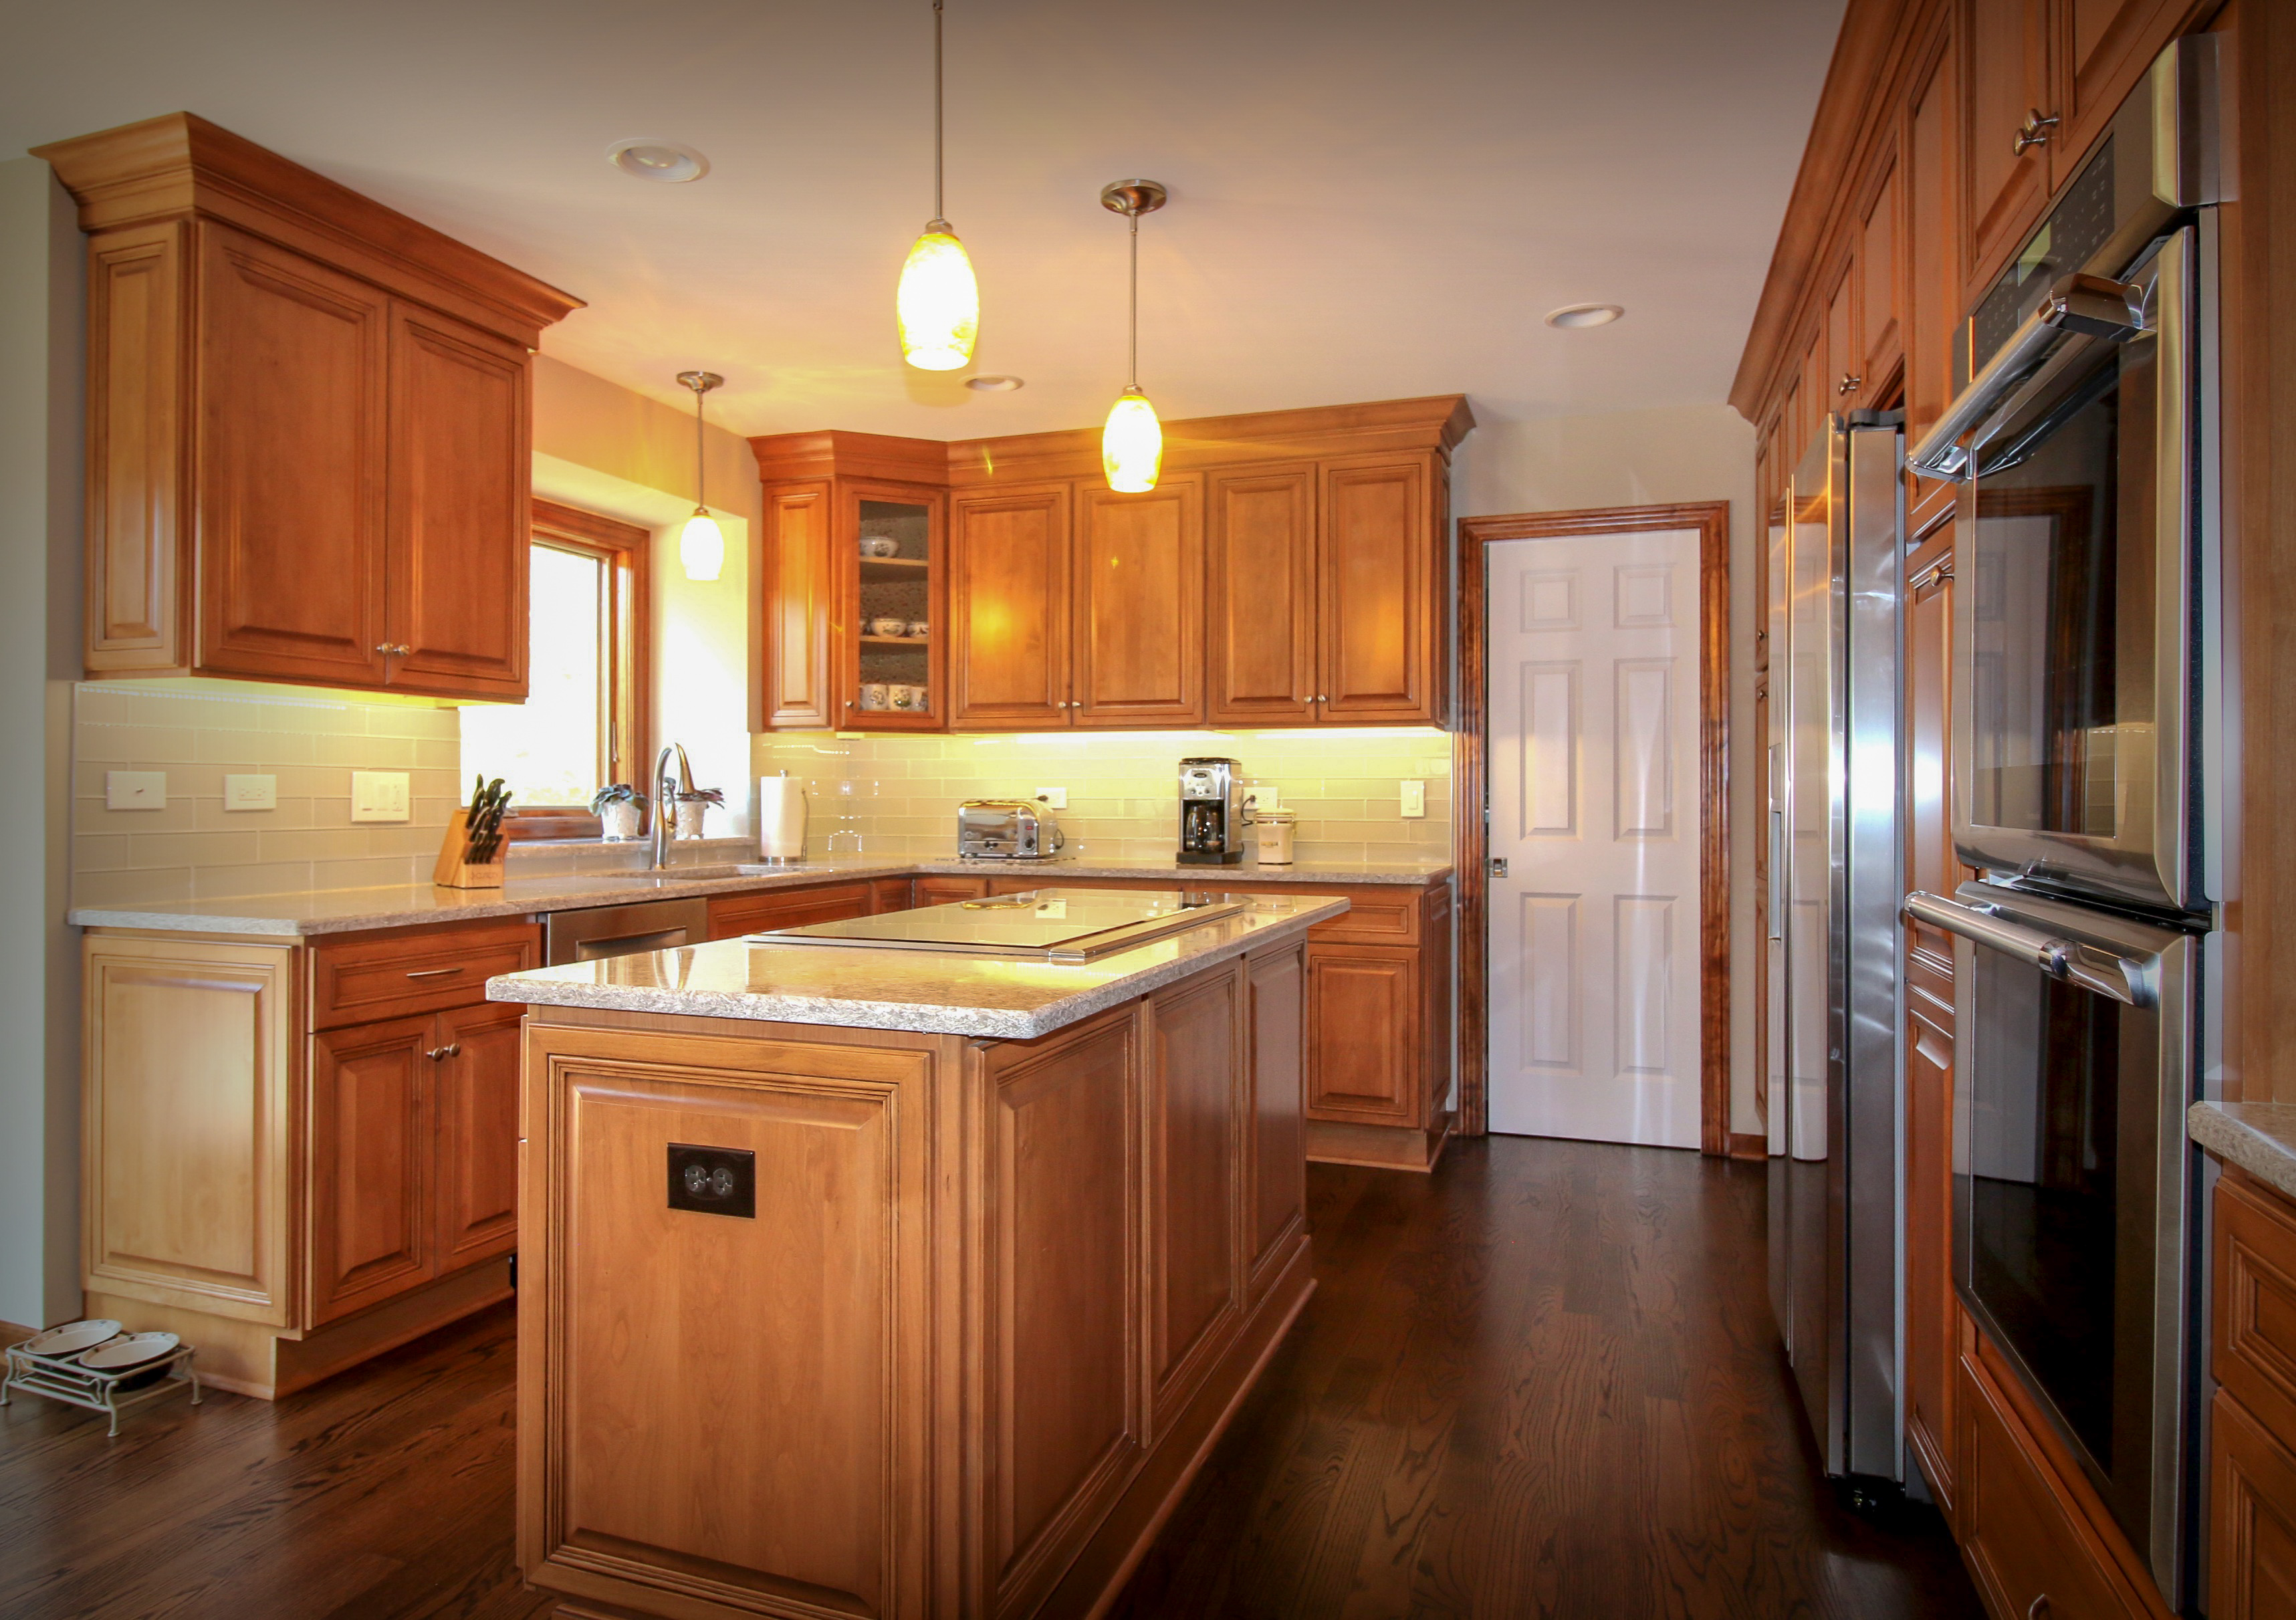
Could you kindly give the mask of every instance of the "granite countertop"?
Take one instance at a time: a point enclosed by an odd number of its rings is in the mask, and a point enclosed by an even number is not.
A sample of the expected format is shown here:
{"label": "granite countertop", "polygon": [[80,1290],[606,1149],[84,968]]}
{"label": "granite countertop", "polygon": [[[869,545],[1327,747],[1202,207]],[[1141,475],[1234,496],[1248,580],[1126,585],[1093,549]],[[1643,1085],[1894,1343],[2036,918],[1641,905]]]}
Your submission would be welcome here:
{"label": "granite countertop", "polygon": [[733,940],[495,977],[487,986],[489,1001],[745,1020],[813,1024],[1008,1039],[1033,1039],[1336,916],[1349,909],[1343,897],[1255,896],[1250,909],[1087,963],[1070,964],[891,948],[808,946]]}
{"label": "granite countertop", "polygon": [[2188,1133],[2198,1145],[2230,1164],[2236,1165],[2292,1199],[2296,1199],[2296,1104],[2195,1102],[2188,1113]]}
{"label": "granite countertop", "polygon": [[502,889],[461,890],[419,885],[130,905],[75,907],[66,916],[72,926],[300,937],[427,924],[517,917],[650,900],[701,897],[842,880],[918,875],[1040,876],[1048,886],[1094,879],[1182,879],[1208,889],[1227,882],[1420,886],[1450,875],[1449,863],[1303,863],[1285,867],[1182,865],[1171,861],[1115,858],[1015,861],[903,856],[832,855],[791,866],[719,865],[696,868],[719,876],[681,875],[676,867],[659,875],[637,871],[511,879]]}

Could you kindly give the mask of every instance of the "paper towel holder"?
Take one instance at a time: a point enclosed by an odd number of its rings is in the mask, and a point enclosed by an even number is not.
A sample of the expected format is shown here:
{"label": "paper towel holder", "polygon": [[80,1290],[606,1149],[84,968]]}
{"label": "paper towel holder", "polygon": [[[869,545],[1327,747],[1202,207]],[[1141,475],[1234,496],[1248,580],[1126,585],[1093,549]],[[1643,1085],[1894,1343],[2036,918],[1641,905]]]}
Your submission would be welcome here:
{"label": "paper towel holder", "polygon": [[[795,866],[803,863],[807,822],[807,804],[802,785],[791,781],[791,773],[785,768],[774,775],[759,777],[758,864],[770,867]],[[789,786],[782,790],[795,814],[785,821],[775,817],[767,802],[767,783],[788,782]],[[783,853],[775,853],[776,831],[782,832]]]}

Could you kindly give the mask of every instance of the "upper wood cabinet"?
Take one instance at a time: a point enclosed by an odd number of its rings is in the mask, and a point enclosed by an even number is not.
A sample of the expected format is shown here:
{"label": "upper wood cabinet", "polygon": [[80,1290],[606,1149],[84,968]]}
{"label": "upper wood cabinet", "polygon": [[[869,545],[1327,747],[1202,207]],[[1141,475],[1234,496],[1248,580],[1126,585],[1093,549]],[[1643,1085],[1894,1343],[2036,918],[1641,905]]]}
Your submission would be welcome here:
{"label": "upper wood cabinet", "polygon": [[1964,288],[1972,291],[1989,277],[2002,257],[2038,220],[2049,194],[2051,153],[2063,137],[2049,75],[2049,0],[1962,0],[1959,31],[1965,94],[1964,181],[1969,229],[1963,267]]}
{"label": "upper wood cabinet", "polygon": [[499,700],[523,697],[526,683],[530,354],[542,331],[580,301],[187,113],[40,148],[76,200],[89,242],[89,470],[85,666],[90,676],[197,673]]}
{"label": "upper wood cabinet", "polygon": [[[1070,431],[945,445],[838,432],[773,436],[752,440],[767,487],[767,691],[759,709],[767,727],[997,730],[1446,723],[1448,711],[1448,453],[1473,425],[1463,398],[1443,397],[1168,423],[1164,475],[1153,492],[1111,492],[1100,477],[1096,432]],[[922,485],[935,457],[947,480],[947,545],[936,575],[947,610],[935,615],[933,681],[949,694],[924,713],[891,720],[858,715],[830,672],[856,614],[830,578],[852,544],[853,519],[837,517],[846,468],[859,455],[893,455],[898,446]]]}

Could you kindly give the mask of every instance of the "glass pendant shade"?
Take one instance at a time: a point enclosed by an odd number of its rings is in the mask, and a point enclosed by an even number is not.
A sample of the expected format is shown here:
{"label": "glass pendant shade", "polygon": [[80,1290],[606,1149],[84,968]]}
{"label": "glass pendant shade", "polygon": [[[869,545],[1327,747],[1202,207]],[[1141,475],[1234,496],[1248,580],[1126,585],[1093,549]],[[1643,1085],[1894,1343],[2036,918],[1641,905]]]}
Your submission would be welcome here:
{"label": "glass pendant shade", "polygon": [[977,281],[965,249],[943,219],[931,221],[912,248],[903,267],[896,297],[901,348],[908,364],[929,371],[954,371],[971,363],[978,335],[980,302]]}
{"label": "glass pendant shade", "polygon": [[1113,491],[1141,494],[1154,489],[1160,470],[1162,438],[1160,421],[1150,401],[1136,387],[1128,388],[1111,409],[1103,429],[1103,462],[1107,484]]}
{"label": "glass pendant shade", "polygon": [[726,543],[721,527],[705,510],[698,508],[684,527],[679,538],[679,557],[687,580],[701,582],[717,581],[721,577],[726,553]]}

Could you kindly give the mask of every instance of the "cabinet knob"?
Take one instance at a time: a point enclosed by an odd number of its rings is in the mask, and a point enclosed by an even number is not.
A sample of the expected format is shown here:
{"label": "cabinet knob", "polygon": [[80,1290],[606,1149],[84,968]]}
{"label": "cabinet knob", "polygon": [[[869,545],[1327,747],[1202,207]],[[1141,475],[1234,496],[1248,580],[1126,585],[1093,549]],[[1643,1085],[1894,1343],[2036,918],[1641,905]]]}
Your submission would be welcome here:
{"label": "cabinet knob", "polygon": [[1838,394],[1845,396],[1856,391],[1863,385],[1862,374],[1854,374],[1845,373],[1839,383],[1837,390]]}
{"label": "cabinet knob", "polygon": [[388,656],[407,656],[412,650],[410,644],[388,642],[376,645],[375,651]]}
{"label": "cabinet knob", "polygon": [[459,1053],[459,1042],[450,1043],[439,1048],[429,1050],[425,1055],[433,1061],[442,1061]]}
{"label": "cabinet knob", "polygon": [[2046,145],[2049,139],[2048,131],[2058,126],[2061,120],[2057,116],[2045,116],[2037,109],[2031,109],[2017,133],[2013,147],[2013,157],[2021,157],[2029,148]]}

